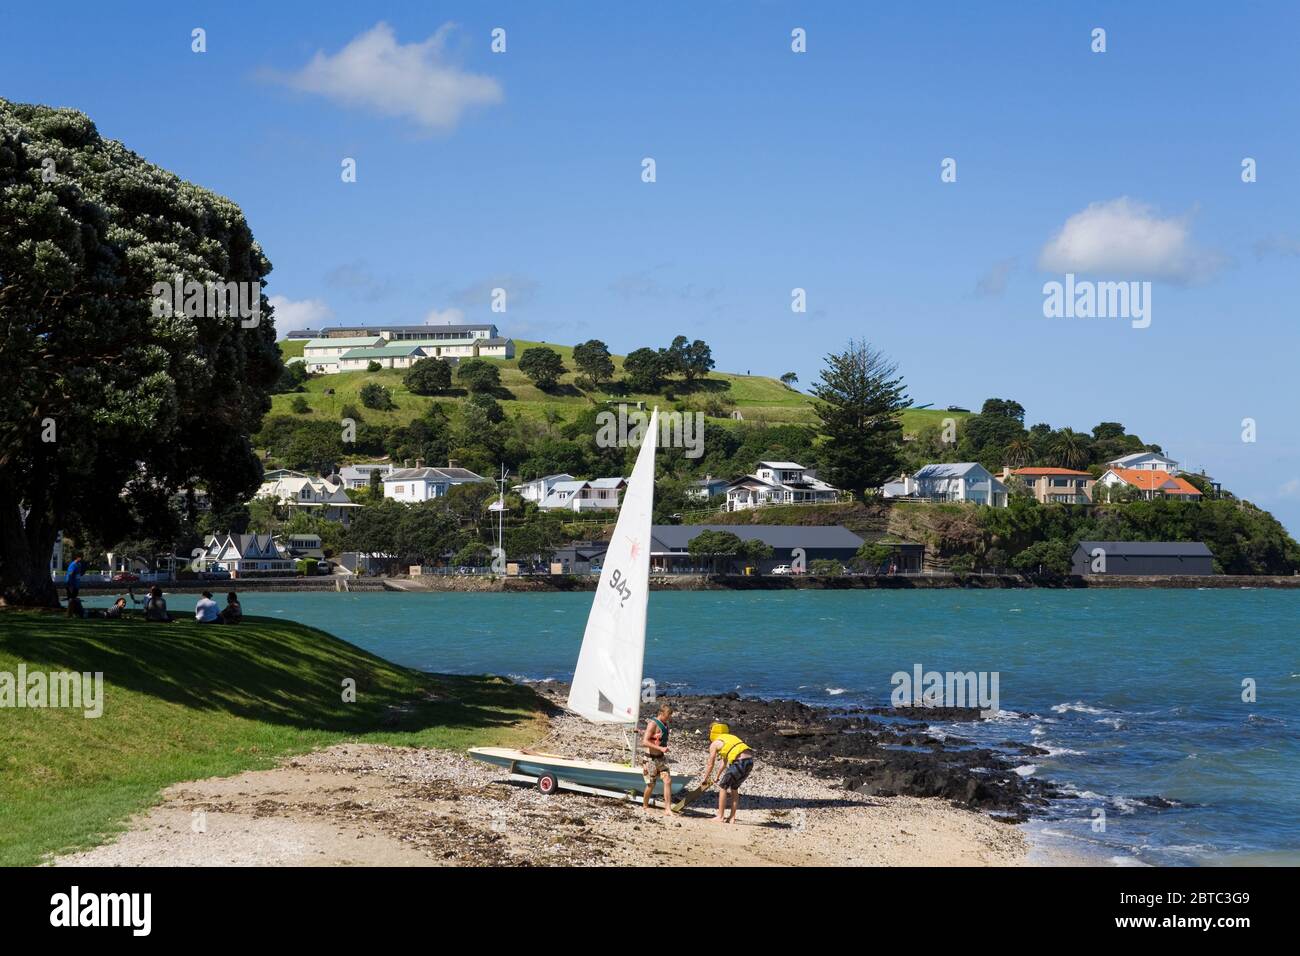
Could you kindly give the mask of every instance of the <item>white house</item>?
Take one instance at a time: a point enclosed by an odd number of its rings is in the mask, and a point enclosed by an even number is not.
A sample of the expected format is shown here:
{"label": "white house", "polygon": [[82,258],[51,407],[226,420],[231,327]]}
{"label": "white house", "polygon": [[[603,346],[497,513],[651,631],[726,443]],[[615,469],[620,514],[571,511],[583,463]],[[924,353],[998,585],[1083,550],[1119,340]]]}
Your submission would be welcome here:
{"label": "white house", "polygon": [[408,368],[416,362],[430,356],[419,345],[404,344],[362,347],[354,348],[345,352],[338,357],[338,372],[367,370],[372,361],[384,368],[397,369]]}
{"label": "white house", "polygon": [[1108,462],[1108,467],[1118,469],[1131,469],[1153,471],[1160,471],[1172,474],[1178,470],[1178,462],[1160,453],[1147,451],[1126,455]]}
{"label": "white house", "polygon": [[306,365],[308,372],[329,374],[339,371],[339,358],[345,353],[355,349],[379,347],[388,343],[380,336],[375,334],[343,337],[321,338],[313,338],[304,344],[302,360]]}
{"label": "white house", "polygon": [[557,483],[562,482],[572,482],[577,480],[573,475],[566,473],[561,473],[545,476],[513,486],[513,490],[524,500],[540,505],[550,494]]}
{"label": "white house", "polygon": [[[515,357],[515,347],[512,339],[500,336],[494,324],[448,324],[444,325],[399,325],[342,327],[322,330],[304,346],[304,357],[310,371],[334,372],[364,369],[372,359],[387,367],[403,368],[423,357],[456,359],[476,357],[509,359]],[[388,352],[373,356],[352,356],[352,362],[344,362],[344,356],[350,351],[360,349],[396,349],[401,345],[420,349],[420,354]],[[330,359],[336,363],[332,368]]]}
{"label": "white house", "polygon": [[292,509],[297,508],[309,509],[318,516],[348,524],[351,511],[362,506],[352,502],[341,485],[322,478],[315,478],[298,473],[280,470],[270,473],[273,477],[265,478],[255,497],[271,499],[279,505]]}
{"label": "white house", "polygon": [[346,490],[362,490],[370,487],[372,473],[378,472],[381,476],[389,474],[396,469],[390,462],[371,462],[345,466],[339,470],[339,478],[342,485]]}
{"label": "white house", "polygon": [[741,477],[728,483],[726,489],[726,511],[735,511],[776,504],[813,504],[839,501],[841,492],[815,476],[816,472],[797,463],[760,461],[754,474]]}
{"label": "white house", "polygon": [[587,511],[618,510],[621,493],[626,487],[626,480],[621,477],[587,480],[557,481],[539,505],[541,510],[566,510],[578,512]]}
{"label": "white house", "polygon": [[243,572],[260,571],[291,571],[294,564],[280,551],[271,535],[227,533],[209,536],[202,561],[206,570],[229,571],[234,577]]}
{"label": "white house", "polygon": [[446,468],[423,467],[419,461],[416,468],[404,468],[391,471],[383,476],[384,497],[406,503],[416,503],[445,496],[454,485],[481,482],[492,483],[490,479],[458,466],[458,462],[452,460]]}
{"label": "white house", "polygon": [[896,481],[887,483],[882,490],[884,497],[907,497],[943,502],[965,502],[1002,507],[1008,506],[1007,487],[981,465],[973,462],[927,464],[911,476],[905,474]]}

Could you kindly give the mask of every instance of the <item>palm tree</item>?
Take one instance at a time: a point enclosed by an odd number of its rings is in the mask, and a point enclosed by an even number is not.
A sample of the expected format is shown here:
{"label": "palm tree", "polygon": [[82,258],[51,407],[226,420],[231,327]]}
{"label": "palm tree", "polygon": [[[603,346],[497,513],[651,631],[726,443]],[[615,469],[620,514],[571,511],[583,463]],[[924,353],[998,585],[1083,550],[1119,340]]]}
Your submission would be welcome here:
{"label": "palm tree", "polygon": [[1028,465],[1032,459],[1034,454],[1033,446],[1026,435],[1011,440],[1005,448],[1006,463],[1014,468],[1019,468]]}
{"label": "palm tree", "polygon": [[1051,446],[1051,453],[1058,467],[1077,469],[1082,469],[1090,460],[1088,437],[1067,427],[1059,430],[1054,437]]}

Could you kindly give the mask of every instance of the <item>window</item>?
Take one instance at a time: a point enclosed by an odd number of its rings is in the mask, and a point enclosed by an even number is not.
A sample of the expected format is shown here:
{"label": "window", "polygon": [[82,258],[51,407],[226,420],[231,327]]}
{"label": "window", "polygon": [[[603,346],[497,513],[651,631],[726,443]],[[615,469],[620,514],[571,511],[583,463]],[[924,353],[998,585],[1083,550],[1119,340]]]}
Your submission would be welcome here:
{"label": "window", "polygon": [[406,491],[404,485],[397,485],[395,488],[395,494],[402,494]]}

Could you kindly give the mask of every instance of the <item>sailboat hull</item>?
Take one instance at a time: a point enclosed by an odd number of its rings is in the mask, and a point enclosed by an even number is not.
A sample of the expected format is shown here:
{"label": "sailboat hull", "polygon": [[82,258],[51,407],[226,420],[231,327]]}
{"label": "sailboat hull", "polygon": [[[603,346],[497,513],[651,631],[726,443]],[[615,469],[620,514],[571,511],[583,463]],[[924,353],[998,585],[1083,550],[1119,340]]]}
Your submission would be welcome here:
{"label": "sailboat hull", "polygon": [[[510,748],[479,747],[469,749],[470,756],[485,762],[505,768],[513,774],[536,778],[548,773],[554,776],[561,787],[569,785],[610,792],[643,794],[646,782],[640,770],[629,765],[598,761],[586,761],[551,754],[531,753]],[[672,791],[675,796],[687,789],[694,776],[683,774],[672,774]],[[663,784],[660,778],[652,795],[662,798]]]}

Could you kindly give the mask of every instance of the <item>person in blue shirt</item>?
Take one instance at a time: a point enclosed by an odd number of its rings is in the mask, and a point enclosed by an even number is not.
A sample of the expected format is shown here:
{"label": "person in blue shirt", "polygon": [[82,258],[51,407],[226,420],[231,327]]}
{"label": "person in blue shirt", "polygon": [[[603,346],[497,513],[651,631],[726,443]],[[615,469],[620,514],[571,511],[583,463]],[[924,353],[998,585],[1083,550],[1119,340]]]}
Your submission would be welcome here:
{"label": "person in blue shirt", "polygon": [[86,569],[82,554],[76,554],[67,569],[66,578],[67,597],[70,602],[78,597],[80,580]]}

